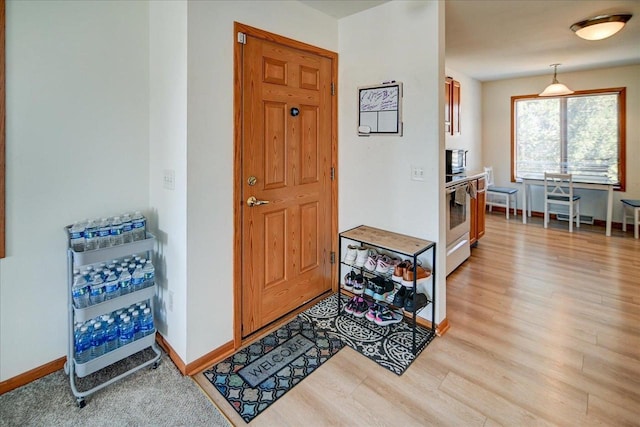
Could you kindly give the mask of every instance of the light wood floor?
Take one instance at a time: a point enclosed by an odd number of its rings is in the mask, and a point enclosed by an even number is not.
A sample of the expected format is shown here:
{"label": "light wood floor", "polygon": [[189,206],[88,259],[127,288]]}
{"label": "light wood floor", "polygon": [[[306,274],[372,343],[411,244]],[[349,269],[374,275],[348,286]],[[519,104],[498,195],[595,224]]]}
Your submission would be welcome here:
{"label": "light wood floor", "polygon": [[[487,234],[472,252],[472,257],[447,279],[447,315],[452,327],[445,336],[436,338],[400,378],[349,348],[340,352],[255,419],[250,425],[263,426],[395,426],[440,425],[462,426],[589,425],[640,426],[640,241],[615,229],[612,237],[606,239],[603,228],[584,227],[570,235],[565,222],[555,222],[545,231],[539,218],[527,225],[522,225],[520,216],[506,220],[503,213],[487,213]],[[246,424],[209,384],[210,394],[233,423],[240,426]]]}

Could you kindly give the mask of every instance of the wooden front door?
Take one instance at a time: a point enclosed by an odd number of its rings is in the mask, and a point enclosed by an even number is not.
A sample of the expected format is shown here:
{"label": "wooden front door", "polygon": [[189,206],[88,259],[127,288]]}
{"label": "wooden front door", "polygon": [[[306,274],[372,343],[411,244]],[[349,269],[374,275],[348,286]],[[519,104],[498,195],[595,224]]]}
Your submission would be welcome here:
{"label": "wooden front door", "polygon": [[331,190],[332,148],[332,102],[331,97],[332,59],[259,37],[246,34],[246,43],[242,46],[241,101],[242,146],[241,151],[242,206],[241,211],[241,306],[242,338],[249,335],[314,298],[331,289],[331,246],[332,196]]}

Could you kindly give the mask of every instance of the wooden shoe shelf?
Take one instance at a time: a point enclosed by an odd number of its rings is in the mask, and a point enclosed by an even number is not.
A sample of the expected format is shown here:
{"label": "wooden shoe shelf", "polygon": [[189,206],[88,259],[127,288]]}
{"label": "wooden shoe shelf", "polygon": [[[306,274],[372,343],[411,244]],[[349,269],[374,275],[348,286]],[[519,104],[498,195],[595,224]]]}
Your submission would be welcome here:
{"label": "wooden shoe shelf", "polygon": [[[371,273],[371,275],[378,275],[360,267],[356,267],[343,262],[343,247],[346,248],[351,242],[358,243],[367,247],[402,256],[411,260],[414,271],[414,278],[413,289],[416,289],[418,257],[429,250],[431,254],[431,275],[429,279],[430,285],[430,295],[427,295],[427,307],[431,306],[431,328],[430,333],[435,337],[435,294],[436,272],[435,268],[436,262],[436,243],[434,242],[363,225],[342,232],[339,235],[339,255],[340,265],[359,269],[364,273]],[[413,336],[413,354],[417,354],[416,341],[416,317],[418,310],[414,310],[410,317],[405,315],[405,319],[411,323]],[[341,293],[352,295],[352,293],[342,289],[342,284],[338,283],[338,316],[342,311]],[[339,280],[341,282],[344,276],[343,269],[340,269]],[[413,295],[415,306],[416,291]]]}

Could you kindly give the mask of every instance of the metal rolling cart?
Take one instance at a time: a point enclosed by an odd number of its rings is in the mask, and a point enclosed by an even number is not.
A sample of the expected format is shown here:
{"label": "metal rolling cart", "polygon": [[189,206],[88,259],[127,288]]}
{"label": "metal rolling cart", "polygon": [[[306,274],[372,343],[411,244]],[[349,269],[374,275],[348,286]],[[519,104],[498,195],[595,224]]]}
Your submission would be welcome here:
{"label": "metal rolling cart", "polygon": [[[75,353],[74,326],[76,322],[85,322],[104,314],[108,314],[141,301],[149,300],[152,313],[154,312],[154,298],[156,291],[156,284],[144,288],[85,308],[76,308],[72,299],[73,275],[73,270],[82,266],[105,262],[135,254],[146,253],[148,260],[154,248],[156,239],[151,233],[146,233],[146,239],[111,247],[83,252],[76,252],[70,246],[67,251],[68,267],[68,328],[69,333],[67,359],[65,366],[65,371],[69,376],[71,388],[76,400],[77,406],[81,408],[86,404],[85,398],[90,395],[111,384],[145,367],[150,366],[155,369],[159,363],[161,352],[157,346],[155,340],[156,330],[154,325],[153,332],[130,343],[83,363],[79,363],[74,357]],[[155,354],[153,358],[85,391],[79,391],[76,382],[76,377],[81,378],[85,377],[147,348],[151,348]]]}

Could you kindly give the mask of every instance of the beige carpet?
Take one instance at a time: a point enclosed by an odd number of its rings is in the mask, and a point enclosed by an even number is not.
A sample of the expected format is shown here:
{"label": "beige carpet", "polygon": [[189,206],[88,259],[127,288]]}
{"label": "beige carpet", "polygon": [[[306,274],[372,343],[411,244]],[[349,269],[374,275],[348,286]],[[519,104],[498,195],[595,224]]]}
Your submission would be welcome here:
{"label": "beige carpet", "polygon": [[[89,396],[83,409],[78,408],[70,386],[68,376],[60,370],[0,396],[0,426],[165,426],[230,426],[229,422],[190,377],[183,376],[168,357],[163,353],[160,364],[156,370],[145,368]],[[86,389],[108,377],[128,369],[141,361],[154,356],[150,350],[146,350],[80,381]]]}

